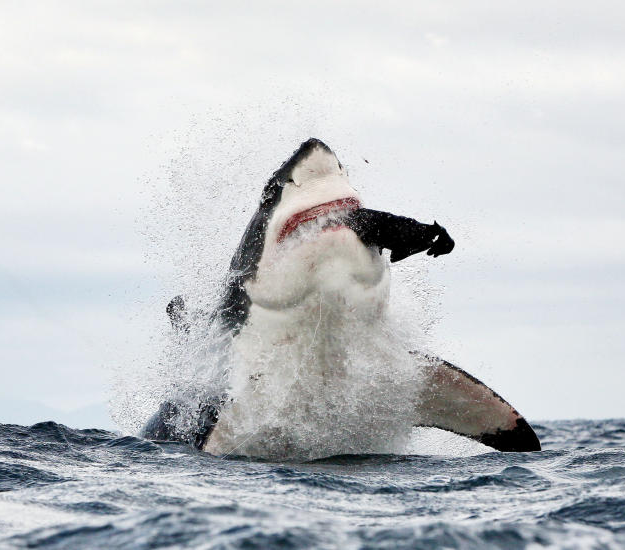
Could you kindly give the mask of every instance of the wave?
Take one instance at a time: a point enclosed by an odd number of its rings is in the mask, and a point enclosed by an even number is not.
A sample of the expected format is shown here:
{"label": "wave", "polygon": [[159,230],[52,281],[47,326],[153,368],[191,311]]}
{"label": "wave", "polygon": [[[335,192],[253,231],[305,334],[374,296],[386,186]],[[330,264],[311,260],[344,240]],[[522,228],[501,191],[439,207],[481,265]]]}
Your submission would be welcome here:
{"label": "wave", "polygon": [[101,430],[78,430],[47,421],[29,427],[0,424],[0,547],[21,548],[280,548],[523,548],[548,546],[574,548],[619,548],[625,545],[625,458],[625,420],[588,421],[540,422],[541,438],[547,443],[543,452],[512,454],[489,452],[473,456],[407,455],[343,455],[299,464],[258,461],[234,457],[220,459],[178,443],[157,443]]}

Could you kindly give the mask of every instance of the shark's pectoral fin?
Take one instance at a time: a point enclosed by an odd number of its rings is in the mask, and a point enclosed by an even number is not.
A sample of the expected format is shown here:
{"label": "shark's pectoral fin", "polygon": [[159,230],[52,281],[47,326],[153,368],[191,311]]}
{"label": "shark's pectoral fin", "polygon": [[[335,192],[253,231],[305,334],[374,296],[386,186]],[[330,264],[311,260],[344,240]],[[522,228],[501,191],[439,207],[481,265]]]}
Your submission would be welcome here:
{"label": "shark's pectoral fin", "polygon": [[415,352],[410,352],[417,357],[423,373],[423,381],[418,400],[418,416],[415,426],[434,427],[450,431],[471,438],[500,451],[513,452],[540,451],[541,447],[538,437],[528,423],[510,404],[481,382],[461,369],[443,360]]}

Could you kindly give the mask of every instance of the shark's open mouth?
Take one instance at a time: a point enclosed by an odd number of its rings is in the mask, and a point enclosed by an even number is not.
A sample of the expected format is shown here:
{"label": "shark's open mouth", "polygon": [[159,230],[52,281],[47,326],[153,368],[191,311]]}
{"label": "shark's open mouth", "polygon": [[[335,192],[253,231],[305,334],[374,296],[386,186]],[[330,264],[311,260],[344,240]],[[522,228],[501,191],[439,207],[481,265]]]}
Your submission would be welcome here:
{"label": "shark's open mouth", "polygon": [[289,217],[279,233],[277,240],[278,243],[282,241],[301,226],[309,222],[315,221],[319,218],[330,215],[332,216],[325,220],[323,229],[342,226],[341,221],[341,214],[360,208],[361,204],[355,197],[347,197],[318,205],[306,210],[297,213]]}

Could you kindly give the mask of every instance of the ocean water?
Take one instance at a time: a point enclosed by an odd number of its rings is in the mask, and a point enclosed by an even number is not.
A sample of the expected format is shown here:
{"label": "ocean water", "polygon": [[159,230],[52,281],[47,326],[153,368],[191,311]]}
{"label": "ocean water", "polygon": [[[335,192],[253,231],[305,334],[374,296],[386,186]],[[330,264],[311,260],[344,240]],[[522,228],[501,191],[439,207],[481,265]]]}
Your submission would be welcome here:
{"label": "ocean water", "polygon": [[[232,457],[222,460],[180,444],[160,444],[100,430],[75,430],[49,421],[30,426],[0,425],[0,548],[92,549],[97,548],[279,548],[404,549],[425,548],[625,548],[625,420],[585,421],[542,422],[535,427],[545,450],[521,455],[492,452],[466,456],[415,455],[405,456],[340,456],[307,463],[272,463]],[[460,439],[442,440],[440,444],[454,445]]]}

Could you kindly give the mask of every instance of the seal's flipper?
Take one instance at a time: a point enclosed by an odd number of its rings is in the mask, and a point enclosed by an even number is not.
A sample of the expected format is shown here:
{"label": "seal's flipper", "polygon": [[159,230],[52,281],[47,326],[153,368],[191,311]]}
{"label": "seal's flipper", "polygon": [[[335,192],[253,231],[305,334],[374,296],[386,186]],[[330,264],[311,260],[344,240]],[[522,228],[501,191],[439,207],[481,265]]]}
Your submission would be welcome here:
{"label": "seal's flipper", "polygon": [[366,246],[375,246],[391,250],[390,262],[397,262],[411,255],[427,250],[429,255],[437,256],[451,252],[454,247],[454,242],[449,236],[446,230],[435,222],[431,225],[421,223],[414,219],[374,210],[363,208],[358,208],[350,213],[347,223]]}
{"label": "seal's flipper", "polygon": [[435,221],[433,225],[437,228],[437,235],[436,239],[432,245],[427,252],[427,254],[432,256],[437,257],[441,255],[450,253],[453,249],[455,245],[454,241],[450,237],[446,230]]}
{"label": "seal's flipper", "polygon": [[500,451],[513,452],[540,451],[541,447],[538,437],[524,418],[508,403],[496,393],[481,382],[461,369],[443,360],[415,352],[410,352],[418,358],[422,368],[424,379],[419,397],[417,426],[438,428],[456,433],[471,438]]}

